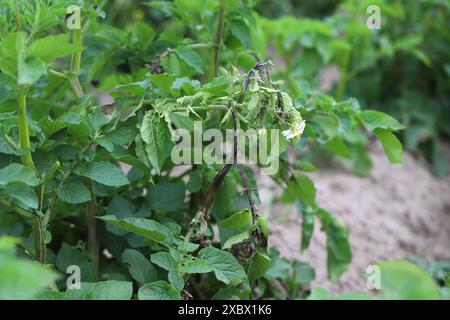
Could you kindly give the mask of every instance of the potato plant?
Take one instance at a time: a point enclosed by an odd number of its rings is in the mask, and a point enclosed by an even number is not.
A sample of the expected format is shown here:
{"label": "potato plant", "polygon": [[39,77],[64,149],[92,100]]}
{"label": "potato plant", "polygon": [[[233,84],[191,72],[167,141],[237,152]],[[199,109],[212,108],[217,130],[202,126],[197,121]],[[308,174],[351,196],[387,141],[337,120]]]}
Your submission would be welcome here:
{"label": "potato plant", "polygon": [[[397,120],[381,112],[361,109],[355,98],[339,101],[297,83],[294,91],[280,79],[271,76],[284,63],[276,52],[271,56],[258,40],[263,31],[249,2],[236,0],[204,1],[152,1],[142,4],[141,10],[159,17],[156,22],[140,21],[120,28],[107,18],[114,12],[114,2],[98,1],[35,0],[31,1],[7,0],[0,3],[0,229],[4,237],[0,242],[0,255],[16,275],[4,280],[6,285],[21,276],[19,264],[33,265],[32,275],[40,281],[24,282],[20,297],[50,299],[221,299],[305,298],[305,287],[314,277],[314,271],[308,264],[283,259],[270,245],[270,221],[257,212],[260,201],[257,183],[257,167],[267,167],[268,161],[277,161],[280,167],[270,177],[283,191],[279,202],[296,204],[302,223],[301,251],[309,247],[315,222],[327,236],[327,267],[330,280],[334,280],[347,270],[352,258],[347,229],[316,201],[316,188],[307,173],[317,170],[310,158],[319,148],[344,159],[358,171],[365,170],[370,161],[364,149],[370,135],[379,139],[390,162],[402,162],[402,146],[393,132],[404,128]],[[189,166],[174,163],[173,152],[180,143],[179,130],[198,135],[198,122],[203,130],[213,129],[232,132],[231,151],[225,163],[192,162]],[[273,157],[249,166],[236,160],[241,141],[237,132],[251,129],[263,136],[275,133],[280,145],[276,150],[271,139],[267,147]],[[197,148],[203,154],[210,152],[211,141],[203,141]],[[18,245],[16,261],[13,245]]]}

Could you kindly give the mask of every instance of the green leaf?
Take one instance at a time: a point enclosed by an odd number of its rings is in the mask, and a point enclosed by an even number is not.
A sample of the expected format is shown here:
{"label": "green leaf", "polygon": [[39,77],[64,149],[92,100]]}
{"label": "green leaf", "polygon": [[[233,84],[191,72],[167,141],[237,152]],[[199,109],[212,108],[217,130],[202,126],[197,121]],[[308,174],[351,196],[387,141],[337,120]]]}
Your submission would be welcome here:
{"label": "green leaf", "polygon": [[123,281],[109,280],[95,283],[93,287],[86,293],[84,298],[87,300],[130,300],[133,292],[132,283],[127,281]]}
{"label": "green leaf", "polygon": [[300,174],[296,174],[296,178],[294,181],[290,181],[288,188],[284,190],[284,193],[282,197],[282,202],[292,202],[297,199],[308,206],[315,207],[316,191],[314,184],[306,175]]}
{"label": "green leaf", "polygon": [[38,209],[38,199],[35,192],[33,188],[22,183],[15,183],[13,184],[9,184],[6,191],[13,200],[13,202],[17,204],[21,207],[25,209],[31,208],[32,209]]}
{"label": "green leaf", "polygon": [[119,168],[110,163],[106,162],[94,162],[89,165],[87,169],[83,175],[95,181],[108,186],[114,187],[118,187],[123,186],[129,184],[128,178],[126,176]]}
{"label": "green leaf", "polygon": [[14,249],[15,240],[8,237],[1,237],[0,242],[0,300],[29,299],[33,299],[38,297],[40,292],[42,292],[59,277],[55,272],[34,261],[17,257]]}
{"label": "green leaf", "polygon": [[75,180],[73,181],[65,182],[61,187],[56,190],[58,196],[62,201],[73,204],[77,204],[84,203],[91,200],[91,194],[88,188],[79,180]]}
{"label": "green leaf", "polygon": [[233,35],[240,41],[243,48],[246,49],[249,47],[250,39],[250,30],[248,26],[243,20],[239,19],[234,19],[230,21],[230,30],[232,34]]}
{"label": "green leaf", "polygon": [[401,142],[397,138],[390,130],[382,129],[377,129],[373,132],[382,145],[384,152],[391,163],[395,164],[403,162],[403,148]]}
{"label": "green leaf", "polygon": [[194,130],[194,121],[193,119],[189,117],[189,113],[187,112],[171,112],[170,115],[170,119],[175,125],[177,129],[184,129],[190,131],[188,132],[193,132]]}
{"label": "green leaf", "polygon": [[151,82],[155,85],[160,89],[162,94],[167,94],[169,93],[173,83],[176,79],[176,77],[172,75],[166,74],[154,74],[149,76]]}
{"label": "green leaf", "polygon": [[140,132],[142,139],[146,144],[145,150],[147,154],[148,159],[158,174],[160,174],[165,161],[170,155],[174,145],[172,139],[170,130],[164,120],[159,119],[155,119],[153,112],[148,112],[144,117]]}
{"label": "green leaf", "polygon": [[29,52],[30,56],[33,56],[39,58],[46,63],[51,62],[56,59],[70,54],[77,51],[81,50],[81,48],[77,48],[70,43],[70,34],[66,33],[68,34],[50,35],[36,40],[32,45]]}
{"label": "green leaf", "polygon": [[65,273],[70,265],[77,265],[80,269],[83,281],[95,281],[95,270],[93,265],[91,261],[89,261],[89,255],[85,251],[81,251],[74,247],[67,244],[68,243],[63,242],[60,249],[57,254],[55,264],[58,269],[64,273]]}
{"label": "green leaf", "polygon": [[189,47],[185,46],[178,46],[175,51],[179,58],[184,61],[187,65],[194,69],[197,73],[202,74],[204,73],[203,69],[204,69],[202,58],[198,55],[196,51]]}
{"label": "green leaf", "polygon": [[17,76],[18,59],[20,58],[23,64],[24,48],[26,36],[26,32],[16,32],[6,36],[0,44],[0,69],[4,73],[6,73],[16,78]]}
{"label": "green leaf", "polygon": [[157,280],[157,271],[145,256],[139,251],[131,249],[126,249],[123,253],[121,258],[122,262],[128,264],[128,270],[131,276],[141,285],[150,282]]}
{"label": "green leaf", "polygon": [[308,264],[299,262],[295,262],[293,268],[293,274],[295,283],[300,284],[308,284],[314,280],[315,278],[315,270]]}
{"label": "green leaf", "polygon": [[208,262],[213,269],[215,275],[218,280],[223,282],[226,284],[231,284],[236,285],[242,283],[248,283],[247,276],[243,268],[235,258],[232,254],[216,248],[212,247],[208,247],[203,249],[198,253],[198,257]]}
{"label": "green leaf", "polygon": [[168,244],[173,243],[173,236],[168,228],[154,220],[141,218],[130,218],[118,219],[112,215],[98,217],[99,219],[118,227],[139,235],[149,240],[155,241],[159,243]]}
{"label": "green leaf", "polygon": [[352,254],[348,239],[348,232],[330,213],[320,208],[317,213],[317,215],[320,219],[323,232],[325,232],[327,239],[326,241],[327,245],[327,260],[328,276],[331,281],[335,280],[346,271],[352,259]]}
{"label": "green leaf", "polygon": [[252,223],[252,216],[250,210],[246,209],[243,210],[232,215],[232,216],[225,219],[219,222],[219,226],[220,228],[231,229],[239,230],[241,229],[250,227]]}
{"label": "green leaf", "polygon": [[131,46],[139,49],[142,50],[146,49],[152,42],[156,35],[156,33],[151,27],[149,24],[141,22],[137,22],[132,29],[132,35],[130,41]]}
{"label": "green leaf", "polygon": [[302,252],[308,248],[310,244],[312,237],[314,229],[314,223],[315,217],[314,213],[311,209],[307,208],[305,208],[302,212],[301,239],[301,250]]}
{"label": "green leaf", "polygon": [[178,211],[184,207],[185,193],[185,189],[182,185],[178,183],[173,183],[166,180],[168,179],[161,179],[160,181],[148,189],[148,201],[150,205],[150,209],[163,209],[172,212]]}
{"label": "green leaf", "polygon": [[170,271],[168,274],[168,279],[171,284],[178,290],[180,291],[184,288],[185,284],[183,278],[180,274],[176,272]]}
{"label": "green leaf", "polygon": [[40,181],[36,177],[34,172],[31,168],[24,166],[20,164],[13,163],[1,169],[0,170],[0,185],[6,185],[11,183],[20,182],[28,185],[34,187],[38,185]]}
{"label": "green leaf", "polygon": [[271,265],[271,260],[269,256],[265,253],[260,251],[258,251],[255,255],[251,261],[247,271],[248,277],[251,283],[253,283],[258,279],[262,277],[269,269]]}
{"label": "green leaf", "polygon": [[350,151],[345,143],[340,136],[335,136],[332,140],[325,144],[325,147],[333,153],[341,157],[346,159],[350,159],[351,155]]}
{"label": "green leaf", "polygon": [[138,294],[138,299],[141,300],[180,300],[181,296],[179,292],[170,284],[164,281],[157,281],[150,283],[146,284],[139,289]]}
{"label": "green leaf", "polygon": [[34,83],[40,79],[40,77],[46,73],[46,69],[45,64],[42,60],[36,57],[31,57],[24,59],[19,58],[18,65],[18,85],[30,85]]}
{"label": "green leaf", "polygon": [[318,141],[321,143],[326,143],[330,141],[334,137],[339,134],[339,118],[335,113],[331,113],[327,115],[317,114],[313,116],[311,120],[314,124],[318,135]]}
{"label": "green leaf", "polygon": [[151,262],[166,270],[171,271],[177,271],[179,263],[167,252],[158,252],[151,255]]}
{"label": "green leaf", "polygon": [[367,110],[360,113],[360,117],[362,122],[367,129],[372,132],[376,129],[380,128],[381,129],[389,129],[394,131],[406,128],[395,119],[384,113],[377,111]]}
{"label": "green leaf", "polygon": [[398,260],[398,261],[393,260],[377,263],[377,265],[380,269],[381,288],[380,289],[383,295],[383,298],[396,300],[400,299],[413,300],[441,299],[438,288],[432,278],[424,271],[410,262]]}
{"label": "green leaf", "polygon": [[313,289],[307,299],[308,300],[332,300],[333,298],[332,294],[327,290],[323,288],[318,287]]}
{"label": "green leaf", "polygon": [[213,267],[206,261],[202,259],[194,258],[190,258],[192,259],[188,259],[183,262],[182,271],[184,273],[194,274],[195,273],[208,273],[213,271]]}

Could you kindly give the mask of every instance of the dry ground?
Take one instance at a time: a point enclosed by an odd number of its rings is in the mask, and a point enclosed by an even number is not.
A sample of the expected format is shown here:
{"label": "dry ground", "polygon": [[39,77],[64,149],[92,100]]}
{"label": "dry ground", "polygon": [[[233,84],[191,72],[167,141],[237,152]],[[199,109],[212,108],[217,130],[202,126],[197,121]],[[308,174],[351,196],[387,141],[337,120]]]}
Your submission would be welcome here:
{"label": "dry ground", "polygon": [[275,205],[277,189],[267,177],[260,177],[259,187],[262,201],[260,212],[269,215],[273,221],[271,225],[272,232],[271,243],[277,247],[285,257],[310,263],[316,270],[316,279],[312,286],[322,286],[338,292],[351,290],[365,291],[365,281],[361,275],[372,262],[383,259],[406,258],[414,254],[429,261],[450,260],[450,177],[439,179],[432,175],[424,162],[416,159],[408,154],[404,154],[404,165],[389,165],[379,145],[375,144],[369,149],[374,165],[369,177],[364,178],[356,176],[338,164],[310,175],[316,185],[319,204],[335,215],[349,230],[349,236],[353,253],[353,260],[347,272],[333,284],[327,280],[325,238],[317,223],[310,248],[305,253],[300,253],[300,219],[294,207]]}

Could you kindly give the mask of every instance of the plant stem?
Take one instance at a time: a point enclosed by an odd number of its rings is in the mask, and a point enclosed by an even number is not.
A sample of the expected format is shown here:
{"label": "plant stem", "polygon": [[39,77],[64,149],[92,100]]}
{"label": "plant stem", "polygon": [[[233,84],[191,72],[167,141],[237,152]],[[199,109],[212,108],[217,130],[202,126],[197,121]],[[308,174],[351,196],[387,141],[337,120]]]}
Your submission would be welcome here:
{"label": "plant stem", "polygon": [[219,55],[221,42],[224,25],[225,6],[222,0],[221,0],[219,10],[214,41],[213,50],[211,54],[210,66],[209,71],[209,79],[210,81],[217,76],[219,65]]}
{"label": "plant stem", "polygon": [[5,134],[4,137],[5,142],[7,143],[10,148],[14,150],[18,150],[19,149],[17,145],[14,142],[9,136]]}
{"label": "plant stem", "polygon": [[58,170],[60,166],[60,162],[56,160],[50,169],[45,176],[44,183],[48,183],[57,171]]}
{"label": "plant stem", "polygon": [[[210,105],[208,106],[194,106],[189,108],[196,111],[203,111],[222,110],[228,110],[226,105]],[[170,111],[175,112],[182,112],[187,111],[190,109],[186,108],[175,108]]]}
{"label": "plant stem", "polygon": [[32,216],[31,219],[33,232],[34,236],[35,246],[35,258],[39,263],[44,264],[45,264],[46,260],[46,251],[45,238],[44,231],[41,220],[36,216]]}
{"label": "plant stem", "polygon": [[48,71],[49,73],[54,75],[58,77],[66,80],[70,80],[70,77],[64,73],[58,71],[53,69],[49,69]]}
{"label": "plant stem", "polygon": [[88,236],[88,250],[93,260],[93,264],[96,272],[98,271],[98,261],[99,249],[96,228],[96,212],[97,206],[95,190],[94,186],[90,180],[86,180],[86,184],[91,193],[91,200],[86,204],[87,214]]}
{"label": "plant stem", "polygon": [[18,116],[19,138],[20,148],[26,152],[26,154],[21,156],[21,160],[23,164],[31,168],[36,172],[37,172],[36,168],[33,161],[31,154],[31,148],[29,136],[29,130],[27,114],[26,105],[26,100],[25,89],[24,85],[19,87],[18,108]]}
{"label": "plant stem", "polygon": [[1,204],[6,207],[11,209],[13,211],[22,216],[30,219],[32,218],[32,214],[29,212],[19,207],[15,206],[5,199],[4,198],[0,198],[0,204]]}
{"label": "plant stem", "polygon": [[70,69],[71,73],[78,75],[79,71],[80,71],[81,61],[81,54],[82,40],[82,36],[81,29],[74,29],[73,32],[73,44],[77,49],[73,54],[72,52]]}
{"label": "plant stem", "polygon": [[16,20],[17,28],[19,32],[21,29],[21,21],[18,6],[18,0],[14,0],[14,4],[13,2],[14,8],[14,13]]}
{"label": "plant stem", "polygon": [[[26,152],[26,154],[21,156],[21,160],[24,165],[29,167],[35,171],[36,175],[39,175],[33,161],[31,153],[31,148],[29,136],[29,130],[26,105],[26,91],[24,86],[19,86],[18,109],[18,118],[19,138],[20,148]],[[45,263],[46,250],[43,227],[39,217],[32,215],[30,212],[27,217],[31,219],[33,232],[35,241],[35,259],[41,263]],[[41,197],[41,202],[42,204],[43,187],[42,185],[37,192]],[[13,210],[20,214],[16,207],[12,207]]]}
{"label": "plant stem", "polygon": [[81,29],[73,29],[73,45],[77,48],[76,52],[72,53],[71,60],[70,71],[71,75],[70,76],[70,81],[73,88],[78,98],[84,97],[84,92],[80,83],[79,79],[79,75],[81,63],[82,36],[82,32]]}

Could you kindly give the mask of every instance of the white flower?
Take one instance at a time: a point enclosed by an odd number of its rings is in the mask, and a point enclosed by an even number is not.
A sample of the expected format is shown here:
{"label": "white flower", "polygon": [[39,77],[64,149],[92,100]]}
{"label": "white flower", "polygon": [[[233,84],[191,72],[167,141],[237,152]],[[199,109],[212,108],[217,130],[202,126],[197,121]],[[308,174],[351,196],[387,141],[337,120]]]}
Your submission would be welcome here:
{"label": "white flower", "polygon": [[303,133],[305,126],[305,120],[300,121],[297,125],[292,127],[289,129],[282,131],[283,136],[284,136],[288,139],[292,139],[296,137],[301,135]]}

